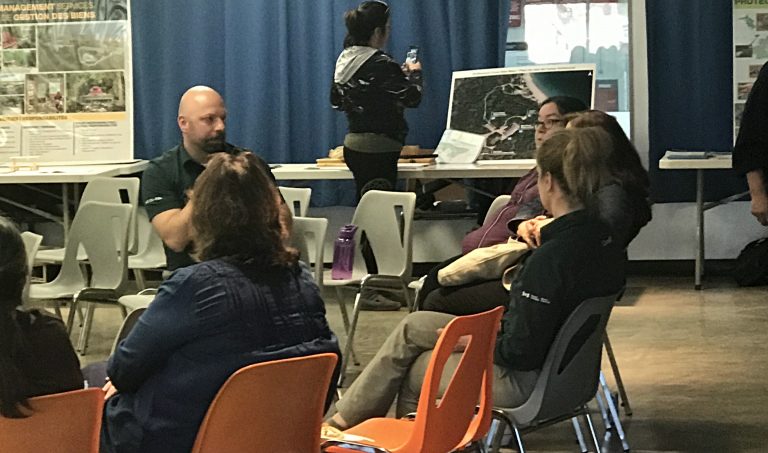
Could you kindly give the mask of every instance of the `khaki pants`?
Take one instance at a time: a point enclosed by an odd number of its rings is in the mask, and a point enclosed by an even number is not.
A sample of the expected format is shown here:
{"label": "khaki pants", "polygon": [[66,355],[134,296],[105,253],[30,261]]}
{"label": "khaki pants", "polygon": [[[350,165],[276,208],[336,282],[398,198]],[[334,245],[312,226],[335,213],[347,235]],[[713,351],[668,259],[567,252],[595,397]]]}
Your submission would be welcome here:
{"label": "khaki pants", "polygon": [[[421,387],[431,354],[438,338],[437,329],[445,327],[454,316],[435,312],[421,311],[407,315],[389,336],[373,359],[335,405],[341,417],[352,426],[370,418],[386,416],[393,402],[397,396],[396,416],[401,417],[416,410]],[[515,407],[525,401],[535,385],[538,372],[517,372],[494,365],[493,399],[495,405]],[[441,380],[439,394],[445,390],[462,354],[456,353],[451,356],[445,367]]]}

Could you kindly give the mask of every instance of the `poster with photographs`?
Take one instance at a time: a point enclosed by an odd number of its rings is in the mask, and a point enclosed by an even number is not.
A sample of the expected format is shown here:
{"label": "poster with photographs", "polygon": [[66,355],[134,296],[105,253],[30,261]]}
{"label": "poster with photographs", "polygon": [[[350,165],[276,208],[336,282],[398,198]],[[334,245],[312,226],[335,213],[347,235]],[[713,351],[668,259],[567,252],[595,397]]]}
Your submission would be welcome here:
{"label": "poster with photographs", "polygon": [[0,0],[0,164],[15,156],[37,156],[40,163],[126,162],[133,159],[131,55],[131,33],[129,19],[129,0],[100,0],[78,1],[48,0],[44,2]]}
{"label": "poster with photographs", "polygon": [[733,0],[733,56],[733,121],[734,141],[737,136],[742,115],[747,98],[763,64],[768,60],[768,4],[751,0]]}

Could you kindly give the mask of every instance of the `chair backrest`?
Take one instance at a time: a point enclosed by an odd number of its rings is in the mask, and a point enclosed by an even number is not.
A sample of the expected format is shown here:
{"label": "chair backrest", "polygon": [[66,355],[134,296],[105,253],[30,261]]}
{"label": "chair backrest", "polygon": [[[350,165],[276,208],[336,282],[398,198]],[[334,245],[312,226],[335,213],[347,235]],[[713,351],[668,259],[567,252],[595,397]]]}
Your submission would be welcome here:
{"label": "chair backrest", "polygon": [[[36,255],[43,238],[43,236],[27,231],[23,231],[21,235],[27,258],[28,273],[31,273],[34,266],[35,258]],[[30,282],[29,275],[25,287],[23,304],[26,305],[28,302],[28,289]]]}
{"label": "chair backrest", "polygon": [[157,232],[151,224],[146,210],[143,206],[138,208],[136,215],[137,233],[137,239],[138,247],[135,255],[129,256],[129,267],[139,269],[154,269],[167,267],[166,258],[162,240]]}
{"label": "chair backrest", "polygon": [[312,190],[311,188],[299,188],[279,186],[279,190],[283,198],[294,216],[306,217],[310,202]]}
{"label": "chair backrest", "polygon": [[409,192],[397,192],[370,190],[363,195],[353,215],[352,223],[358,226],[355,238],[356,243],[353,275],[363,275],[367,273],[365,262],[361,252],[361,234],[365,233],[376,261],[379,275],[401,276],[410,275],[412,264],[412,231],[416,197],[415,193]]}
{"label": "chair backrest", "polygon": [[60,453],[97,453],[99,449],[99,438],[104,400],[104,393],[98,388],[85,389],[43,396],[29,399],[32,411],[28,417],[19,419],[0,417],[0,450],[17,453],[55,452]]}
{"label": "chair backrest", "polygon": [[511,195],[498,195],[491,204],[486,213],[483,223],[485,225],[494,220],[499,211],[507,204],[508,204],[511,198]]}
{"label": "chair backrest", "polygon": [[54,281],[59,282],[84,280],[77,259],[77,254],[80,244],[85,249],[92,269],[91,280],[87,286],[104,289],[120,289],[127,280],[127,246],[131,212],[131,207],[126,204],[87,202],[80,205],[73,220],[65,249],[61,270]]}
{"label": "chair backrest", "polygon": [[332,375],[337,359],[336,354],[327,353],[267,362],[247,366],[234,373],[223,385],[211,404],[198,432],[192,453],[224,452],[239,453],[262,451],[269,452],[302,453],[320,451],[320,430],[324,407]]}
{"label": "chair backrest", "polygon": [[111,353],[113,355],[115,351],[120,342],[127,337],[130,332],[137,322],[139,318],[144,311],[146,311],[146,308],[138,308],[129,312],[128,314],[124,319],[122,323],[115,339],[112,346]]}
{"label": "chair backrest", "polygon": [[139,204],[139,190],[140,182],[139,178],[133,177],[98,177],[90,180],[83,191],[80,204],[93,201],[109,203],[125,203],[131,206],[129,245],[129,252],[136,253],[138,246],[138,235],[136,219],[136,215]]}
{"label": "chair backrest", "polygon": [[598,384],[605,328],[617,295],[612,294],[585,300],[571,313],[560,329],[551,346],[533,392],[526,402],[520,406],[509,411],[518,424],[524,424],[551,419],[568,413],[584,405],[595,396]]}
{"label": "chair backrest", "polygon": [[324,218],[298,217],[293,218],[292,238],[291,236],[292,245],[298,249],[300,253],[300,259],[309,265],[312,259],[315,263],[313,269],[315,280],[319,287],[322,287],[323,282],[324,256],[324,248],[326,235],[328,224],[328,220]]}
{"label": "chair backrest", "polygon": [[26,253],[27,259],[28,269],[31,271],[34,265],[35,257],[43,238],[43,236],[27,231],[23,231],[21,235]]}
{"label": "chair backrest", "polygon": [[[493,352],[503,308],[498,308],[475,315],[457,317],[450,321],[443,331],[433,351],[422,386],[412,437],[397,451],[418,451],[423,453],[452,451],[472,440],[482,437],[488,430],[491,420],[493,368]],[[467,335],[472,336],[443,395],[437,403],[440,381],[446,361],[453,352],[459,338]],[[480,409],[476,417],[474,412],[479,400]]]}

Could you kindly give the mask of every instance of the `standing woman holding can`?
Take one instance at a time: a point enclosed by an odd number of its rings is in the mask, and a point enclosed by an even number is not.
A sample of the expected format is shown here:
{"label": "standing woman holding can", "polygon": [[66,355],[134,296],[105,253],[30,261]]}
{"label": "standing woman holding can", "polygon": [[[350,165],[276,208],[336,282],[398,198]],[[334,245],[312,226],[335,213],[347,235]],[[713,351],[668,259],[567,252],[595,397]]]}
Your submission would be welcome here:
{"label": "standing woman holding can", "polygon": [[381,50],[386,46],[390,33],[390,7],[382,1],[370,0],[362,2],[356,9],[347,11],[344,16],[347,29],[343,50],[337,60],[330,98],[333,107],[346,113],[349,129],[344,141],[344,158],[355,179],[358,198],[368,189],[394,190],[397,178],[397,161],[408,131],[408,127],[404,117],[404,109],[416,107],[420,103],[422,94],[421,63],[408,60],[402,66]]}

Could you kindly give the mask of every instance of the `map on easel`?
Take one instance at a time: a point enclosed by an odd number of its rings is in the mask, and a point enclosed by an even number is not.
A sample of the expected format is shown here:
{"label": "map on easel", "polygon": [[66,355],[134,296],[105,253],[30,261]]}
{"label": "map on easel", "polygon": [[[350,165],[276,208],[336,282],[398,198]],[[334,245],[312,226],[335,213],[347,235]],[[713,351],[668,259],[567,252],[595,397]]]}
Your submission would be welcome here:
{"label": "map on easel", "polygon": [[446,128],[485,136],[485,142],[480,159],[529,159],[533,157],[535,128],[539,103],[552,96],[570,96],[578,99],[588,106],[594,105],[595,64],[564,64],[500,68],[454,72]]}

